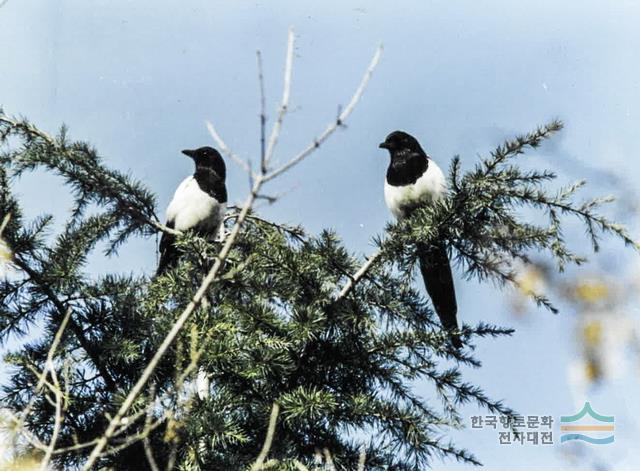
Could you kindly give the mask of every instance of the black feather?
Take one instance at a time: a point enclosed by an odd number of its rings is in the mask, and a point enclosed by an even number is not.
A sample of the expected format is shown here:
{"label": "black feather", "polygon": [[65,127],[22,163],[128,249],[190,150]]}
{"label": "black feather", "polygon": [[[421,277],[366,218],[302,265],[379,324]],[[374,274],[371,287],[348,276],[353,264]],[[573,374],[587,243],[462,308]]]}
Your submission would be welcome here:
{"label": "black feather", "polygon": [[436,312],[444,329],[449,331],[452,344],[457,348],[463,347],[459,334],[452,332],[458,330],[456,294],[449,260],[444,243],[438,242],[437,244],[429,245],[418,243],[417,246],[420,270],[424,281],[425,287],[431,299]]}
{"label": "black feather", "polygon": [[[159,250],[160,254],[160,258],[156,274],[156,276],[160,276],[169,269],[175,266],[178,256],[178,252],[175,246],[175,242],[176,238],[173,234],[163,233],[160,242]],[[173,229],[174,227],[173,221],[167,222],[167,227]]]}

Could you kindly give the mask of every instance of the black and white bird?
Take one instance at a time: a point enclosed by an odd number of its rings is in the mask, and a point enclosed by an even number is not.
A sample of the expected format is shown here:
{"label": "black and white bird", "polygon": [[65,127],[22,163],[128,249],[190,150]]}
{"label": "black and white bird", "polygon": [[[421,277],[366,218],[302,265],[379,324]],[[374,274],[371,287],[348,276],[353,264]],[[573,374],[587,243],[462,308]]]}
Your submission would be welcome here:
{"label": "black and white bird", "polygon": [[[444,197],[447,190],[446,180],[442,171],[434,161],[427,155],[414,137],[402,131],[394,131],[378,146],[390,152],[390,163],[387,170],[384,188],[385,202],[395,218],[402,219],[409,216],[414,209],[422,205],[428,205]],[[443,327],[449,331],[458,330],[456,296],[450,264],[444,243],[429,244],[417,243],[419,265],[426,289]],[[458,334],[450,334],[451,343],[457,348],[462,348],[462,343]]]}
{"label": "black and white bird", "polygon": [[[210,147],[203,147],[193,150],[183,150],[182,153],[193,159],[195,166],[194,174],[184,179],[177,189],[166,211],[167,219],[166,223],[167,227],[181,231],[193,230],[204,236],[215,236],[224,218],[227,200],[227,192],[225,184],[226,168],[224,161],[218,151]],[[157,275],[162,274],[168,269],[174,266],[178,258],[178,254],[175,244],[175,236],[167,233],[163,233],[160,244],[160,258]]]}

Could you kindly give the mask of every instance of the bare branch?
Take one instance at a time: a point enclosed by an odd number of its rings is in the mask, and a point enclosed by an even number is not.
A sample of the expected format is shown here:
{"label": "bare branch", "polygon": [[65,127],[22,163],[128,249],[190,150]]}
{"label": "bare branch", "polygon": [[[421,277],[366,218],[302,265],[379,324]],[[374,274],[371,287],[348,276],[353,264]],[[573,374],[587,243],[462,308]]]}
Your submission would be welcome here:
{"label": "bare branch", "polygon": [[182,235],[182,232],[178,230],[170,228],[167,226],[157,221],[153,220],[148,220],[149,224],[153,226],[156,229],[161,232],[167,233],[168,234],[177,236]]}
{"label": "bare branch", "polygon": [[294,460],[293,465],[300,471],[309,471],[309,468],[307,467],[299,461],[298,460]]}
{"label": "bare branch", "polygon": [[226,144],[210,121],[206,121],[205,123],[210,134],[216,143],[222,153],[226,155],[230,158],[237,164],[246,172],[252,175],[253,173],[250,166],[247,162],[232,151]]}
{"label": "bare branch", "polygon": [[[138,440],[147,437],[153,431],[163,424],[165,417],[163,417],[154,421],[147,427],[141,431],[127,437],[123,442],[128,446],[134,443]],[[80,450],[94,446],[98,443],[99,439],[97,438],[90,441],[77,444],[66,447],[59,448],[54,451],[54,455],[60,455]],[[126,431],[129,427],[128,426],[122,428],[113,436],[116,437]],[[129,422],[130,426],[135,422]]]}
{"label": "bare branch", "polygon": [[360,281],[361,277],[362,279],[368,271],[376,262],[382,255],[382,251],[379,249],[371,255],[355,274],[351,278],[344,286],[334,301],[338,301],[346,297],[349,292],[353,289],[356,283]]}
{"label": "bare branch", "polygon": [[152,452],[150,444],[148,437],[143,438],[143,444],[145,455],[147,459],[149,465],[152,471],[159,471],[159,469]]}
{"label": "bare branch", "polygon": [[272,445],[274,434],[275,436],[275,430],[279,413],[279,406],[277,403],[273,403],[269,424],[266,437],[261,451],[258,457],[252,466],[250,471],[257,471],[261,470]]}
{"label": "bare branch", "polygon": [[9,213],[5,215],[1,224],[0,225],[0,236],[1,236],[5,229],[11,218],[11,213]]}
{"label": "bare branch", "polygon": [[[18,417],[6,409],[5,412],[13,423],[18,433],[25,437],[31,445],[40,450],[44,451],[44,456],[40,464],[39,469],[45,471],[49,465],[52,456],[54,452],[57,441],[62,426],[63,418],[63,409],[64,395],[60,385],[53,360],[56,351],[61,341],[64,332],[71,318],[71,310],[68,308],[48,350],[44,368],[42,372],[35,371],[38,381],[33,394],[30,400]],[[54,423],[51,437],[48,445],[44,444],[27,430],[24,424],[32,409],[39,394],[46,386],[53,394],[55,399],[52,401],[47,395],[43,393],[43,397],[55,407]],[[51,376],[51,382],[47,381],[47,376]]]}
{"label": "bare branch", "polygon": [[[143,446],[146,457],[149,465],[152,471],[159,471],[157,463],[153,455],[153,450],[151,449],[151,445],[148,436],[145,436],[143,440]],[[152,420],[153,408],[152,409],[153,402],[151,398],[150,400],[147,409],[145,419],[145,424],[144,429],[146,430],[150,429],[151,424]],[[155,388],[152,386],[150,394],[150,398],[155,397]]]}
{"label": "bare branch", "polygon": [[290,27],[288,34],[287,49],[283,87],[283,95],[276,122],[274,124],[269,140],[265,156],[263,160],[263,173],[266,173],[268,165],[271,159],[280,134],[283,121],[288,110],[291,87],[292,66],[295,37],[293,30]]}
{"label": "bare branch", "polygon": [[347,106],[340,114],[337,119],[328,126],[323,133],[304,149],[295,156],[288,162],[265,176],[265,181],[269,181],[285,172],[297,164],[321,146],[339,127],[343,125],[352,112],[361,97],[378,63],[382,53],[383,48],[379,45],[356,91]]}
{"label": "bare branch", "polygon": [[40,464],[40,471],[45,471],[48,467],[56,445],[63,421],[63,396],[52,359],[53,354],[50,358],[47,359],[47,366],[42,376],[46,375],[47,369],[52,379],[53,383],[50,387],[55,397],[55,410],[54,425],[50,441],[44,456]]}
{"label": "bare branch", "polygon": [[336,471],[335,465],[333,460],[332,455],[328,448],[324,448],[323,450],[323,454],[325,459],[325,468],[329,471]]}
{"label": "bare branch", "polygon": [[362,448],[359,457],[357,469],[357,471],[363,471],[365,470],[366,456],[366,450],[363,446]]}
{"label": "bare branch", "polygon": [[266,119],[267,121],[266,112],[266,103],[264,81],[262,58],[261,51],[256,51],[260,97],[260,137],[261,149],[260,153],[261,161],[261,170],[264,174],[267,171],[265,158],[266,154]]}
{"label": "bare branch", "polygon": [[18,429],[22,429],[24,426],[24,421],[31,411],[35,402],[37,395],[43,388],[47,382],[46,378],[50,368],[53,369],[53,358],[62,338],[63,333],[71,317],[71,310],[69,307],[65,313],[61,323],[57,331],[47,355],[45,362],[45,368],[39,376],[39,380],[34,390],[35,393],[27,405],[23,410],[20,418],[16,425]]}

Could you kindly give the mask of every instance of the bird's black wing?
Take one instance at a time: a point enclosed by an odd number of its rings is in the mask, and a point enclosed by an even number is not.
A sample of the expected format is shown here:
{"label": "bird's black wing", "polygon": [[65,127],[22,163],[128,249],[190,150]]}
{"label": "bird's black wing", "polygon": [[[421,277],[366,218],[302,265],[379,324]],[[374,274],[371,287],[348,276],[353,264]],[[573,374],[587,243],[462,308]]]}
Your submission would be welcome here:
{"label": "bird's black wing", "polygon": [[[432,301],[434,307],[442,325],[447,331],[458,330],[457,313],[457,306],[455,290],[450,264],[445,245],[440,242],[434,245],[428,245],[419,243],[417,247],[420,268],[426,289]],[[457,348],[462,348],[462,343],[458,334],[452,333],[450,336],[452,344]]]}
{"label": "bird's black wing", "polygon": [[[160,254],[160,258],[156,274],[156,276],[160,276],[167,270],[173,267],[177,260],[177,250],[174,243],[176,238],[174,235],[163,232],[160,242],[159,250]],[[168,221],[166,226],[174,230],[174,221]]]}

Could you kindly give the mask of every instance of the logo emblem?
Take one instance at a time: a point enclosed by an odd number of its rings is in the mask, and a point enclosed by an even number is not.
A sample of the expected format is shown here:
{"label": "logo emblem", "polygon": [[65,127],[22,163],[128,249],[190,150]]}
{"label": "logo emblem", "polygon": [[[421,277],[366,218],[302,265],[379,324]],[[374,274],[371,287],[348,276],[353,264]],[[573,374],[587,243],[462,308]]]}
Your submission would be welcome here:
{"label": "logo emblem", "polygon": [[[598,445],[609,444],[614,442],[614,416],[606,416],[596,413],[591,407],[590,403],[586,402],[580,412],[571,416],[561,416],[560,420],[561,424],[561,443],[573,440],[579,440]],[[590,416],[579,424],[576,423],[587,416]],[[578,433],[580,432],[589,432],[587,433]]]}

